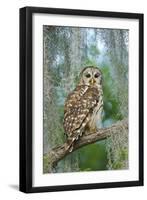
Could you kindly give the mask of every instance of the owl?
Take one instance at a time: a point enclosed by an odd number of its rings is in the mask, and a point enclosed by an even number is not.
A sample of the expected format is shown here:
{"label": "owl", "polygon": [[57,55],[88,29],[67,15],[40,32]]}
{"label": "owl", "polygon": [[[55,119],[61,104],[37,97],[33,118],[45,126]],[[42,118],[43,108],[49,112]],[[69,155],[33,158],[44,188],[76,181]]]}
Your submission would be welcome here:
{"label": "owl", "polygon": [[101,120],[102,113],[103,107],[103,99],[102,78],[102,74],[99,68],[97,67],[92,66],[88,66],[83,69],[80,74],[80,78],[79,82],[74,90],[68,96],[65,102],[64,113],[64,117],[63,124],[65,133],[67,136],[67,151],[72,152],[74,144],[76,143],[76,141],[80,139],[80,138],[83,134],[92,133],[96,132],[98,130]]}

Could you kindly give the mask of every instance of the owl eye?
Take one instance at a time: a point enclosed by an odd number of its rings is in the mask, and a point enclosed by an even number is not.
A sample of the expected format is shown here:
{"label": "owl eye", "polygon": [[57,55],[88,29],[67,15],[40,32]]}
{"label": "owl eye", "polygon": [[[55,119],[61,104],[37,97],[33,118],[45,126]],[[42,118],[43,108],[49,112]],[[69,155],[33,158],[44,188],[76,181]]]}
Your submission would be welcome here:
{"label": "owl eye", "polygon": [[93,76],[96,78],[98,78],[100,75],[100,73],[97,73]]}
{"label": "owl eye", "polygon": [[89,74],[84,75],[88,78],[90,78],[92,76]]}

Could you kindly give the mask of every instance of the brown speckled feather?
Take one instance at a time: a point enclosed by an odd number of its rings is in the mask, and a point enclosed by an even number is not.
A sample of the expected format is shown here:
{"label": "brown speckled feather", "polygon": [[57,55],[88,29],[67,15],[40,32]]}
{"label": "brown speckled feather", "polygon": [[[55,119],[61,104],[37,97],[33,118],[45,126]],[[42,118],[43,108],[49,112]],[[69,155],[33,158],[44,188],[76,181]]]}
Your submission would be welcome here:
{"label": "brown speckled feather", "polygon": [[79,85],[81,86],[77,86],[75,90],[70,94],[69,94],[65,103],[64,118],[64,129],[68,137],[72,137],[74,142],[75,139],[81,131],[80,129],[84,130],[85,127],[88,122],[88,118],[89,114],[93,112],[93,109],[97,106],[99,99],[99,94],[98,89],[93,87],[93,88],[86,85]]}

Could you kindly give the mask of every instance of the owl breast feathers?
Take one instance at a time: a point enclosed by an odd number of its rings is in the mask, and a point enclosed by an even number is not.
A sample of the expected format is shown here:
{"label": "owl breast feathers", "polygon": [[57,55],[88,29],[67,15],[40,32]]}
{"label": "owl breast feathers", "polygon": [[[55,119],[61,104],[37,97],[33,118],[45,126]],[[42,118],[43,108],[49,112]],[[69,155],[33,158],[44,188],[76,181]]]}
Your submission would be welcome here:
{"label": "owl breast feathers", "polygon": [[69,151],[72,151],[75,141],[79,139],[80,136],[87,131],[92,132],[92,131],[96,131],[96,122],[98,114],[98,113],[101,109],[102,104],[101,93],[98,88],[89,86],[87,85],[78,85],[74,91],[70,94],[69,94],[65,103],[64,116],[64,129],[66,134],[68,138],[67,143],[68,141],[68,147]]}

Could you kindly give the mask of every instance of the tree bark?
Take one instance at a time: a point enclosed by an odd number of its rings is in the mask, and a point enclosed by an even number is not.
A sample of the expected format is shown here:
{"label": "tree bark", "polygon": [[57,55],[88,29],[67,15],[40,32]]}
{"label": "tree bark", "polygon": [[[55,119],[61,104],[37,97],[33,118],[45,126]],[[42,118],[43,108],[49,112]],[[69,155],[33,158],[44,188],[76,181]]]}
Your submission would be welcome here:
{"label": "tree bark", "polygon": [[[122,134],[127,131],[128,133],[128,120],[126,119],[123,120],[118,122],[112,125],[111,127],[99,129],[98,131],[94,133],[90,133],[84,136],[84,133],[83,135],[80,139],[80,140],[76,142],[71,153],[76,150],[80,148],[89,144],[90,144],[103,140],[107,139],[107,138],[113,134],[116,134],[122,132]],[[65,157],[66,155],[70,154],[70,152],[66,150],[67,145],[66,141],[65,143],[59,146],[54,148],[51,150],[45,155],[45,159],[47,159],[48,163],[48,171],[49,173],[55,170],[52,169],[57,165],[58,161],[59,161]]]}

